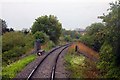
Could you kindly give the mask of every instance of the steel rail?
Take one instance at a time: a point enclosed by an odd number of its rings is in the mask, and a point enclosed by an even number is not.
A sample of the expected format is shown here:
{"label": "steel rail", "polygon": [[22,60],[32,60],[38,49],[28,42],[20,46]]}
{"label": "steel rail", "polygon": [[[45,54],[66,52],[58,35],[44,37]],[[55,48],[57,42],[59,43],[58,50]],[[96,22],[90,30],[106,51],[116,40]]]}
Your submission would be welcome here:
{"label": "steel rail", "polygon": [[62,47],[70,45],[71,44],[67,44],[60,46],[56,48],[51,51],[41,60],[39,64],[35,66],[35,67],[31,72],[27,78],[27,80],[30,80],[31,79],[33,75],[41,64],[42,64],[47,57],[52,53],[58,49]]}
{"label": "steel rail", "polygon": [[53,67],[52,68],[51,76],[50,80],[54,80],[55,78],[55,73],[57,62],[61,53],[67,48],[71,45],[69,45],[67,46],[61,50],[59,54],[57,56],[55,60],[55,63]]}

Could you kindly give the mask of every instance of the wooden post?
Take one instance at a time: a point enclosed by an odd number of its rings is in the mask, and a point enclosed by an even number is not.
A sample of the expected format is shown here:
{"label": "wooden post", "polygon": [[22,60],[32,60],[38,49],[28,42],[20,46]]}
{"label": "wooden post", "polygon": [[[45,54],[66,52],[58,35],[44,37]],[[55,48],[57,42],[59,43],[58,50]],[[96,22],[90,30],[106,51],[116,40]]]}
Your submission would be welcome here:
{"label": "wooden post", "polygon": [[79,51],[78,50],[78,46],[76,44],[75,48],[75,52]]}

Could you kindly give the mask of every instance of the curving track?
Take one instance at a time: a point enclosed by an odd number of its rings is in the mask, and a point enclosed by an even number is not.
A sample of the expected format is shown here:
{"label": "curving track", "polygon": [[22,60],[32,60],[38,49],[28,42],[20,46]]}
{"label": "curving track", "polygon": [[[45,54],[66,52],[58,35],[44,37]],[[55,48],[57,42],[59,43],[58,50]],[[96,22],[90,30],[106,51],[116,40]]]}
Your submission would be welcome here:
{"label": "curving track", "polygon": [[[54,80],[55,76],[55,74],[56,66],[58,62],[57,62],[59,58],[59,57],[66,49],[66,48],[70,46],[70,44],[66,44],[66,45],[61,46],[54,49],[47,54],[46,55],[42,55],[44,56],[35,67],[34,65],[34,69],[33,67],[32,69],[29,73],[29,76],[27,72],[27,76],[23,78],[27,78],[27,80],[35,79],[39,79],[42,78],[40,79],[44,78],[42,79],[48,78],[52,80]],[[17,78],[21,78],[19,77],[21,76],[17,77]]]}

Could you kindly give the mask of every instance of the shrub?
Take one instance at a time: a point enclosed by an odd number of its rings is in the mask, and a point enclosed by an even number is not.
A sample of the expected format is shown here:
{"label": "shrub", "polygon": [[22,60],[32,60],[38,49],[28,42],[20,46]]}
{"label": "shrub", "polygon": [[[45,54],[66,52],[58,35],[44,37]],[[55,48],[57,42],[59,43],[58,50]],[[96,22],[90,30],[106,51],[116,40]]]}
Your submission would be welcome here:
{"label": "shrub", "polygon": [[3,65],[7,65],[17,60],[17,58],[18,60],[20,56],[24,54],[33,47],[33,43],[34,39],[31,34],[28,34],[26,35],[20,32],[5,32],[7,33],[3,34],[2,45],[2,53]]}
{"label": "shrub", "polygon": [[41,44],[45,44],[49,39],[49,38],[45,33],[37,31],[34,35],[35,40],[36,39],[40,39]]}

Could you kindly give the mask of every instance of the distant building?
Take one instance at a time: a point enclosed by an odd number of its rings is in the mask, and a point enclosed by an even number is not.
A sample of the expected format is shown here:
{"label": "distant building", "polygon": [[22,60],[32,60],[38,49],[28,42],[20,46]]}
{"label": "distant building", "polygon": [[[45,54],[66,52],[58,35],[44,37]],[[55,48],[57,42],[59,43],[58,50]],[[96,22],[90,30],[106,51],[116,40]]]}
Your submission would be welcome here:
{"label": "distant building", "polygon": [[74,30],[78,32],[82,35],[85,35],[86,32],[85,29],[77,28]]}

